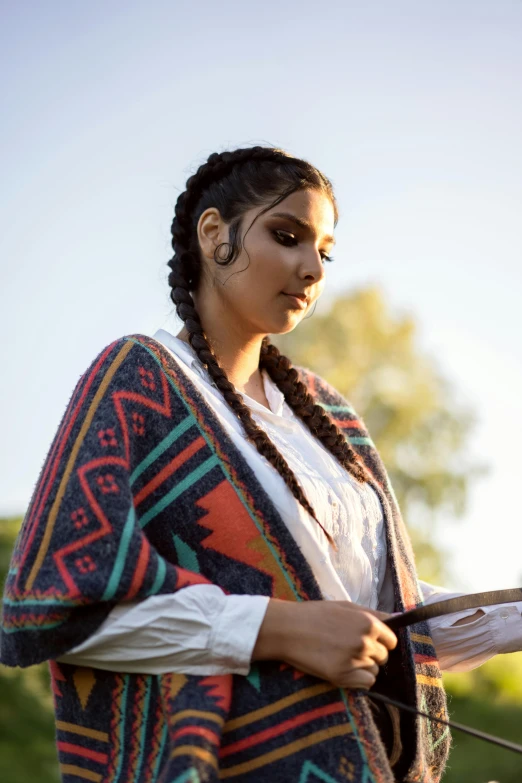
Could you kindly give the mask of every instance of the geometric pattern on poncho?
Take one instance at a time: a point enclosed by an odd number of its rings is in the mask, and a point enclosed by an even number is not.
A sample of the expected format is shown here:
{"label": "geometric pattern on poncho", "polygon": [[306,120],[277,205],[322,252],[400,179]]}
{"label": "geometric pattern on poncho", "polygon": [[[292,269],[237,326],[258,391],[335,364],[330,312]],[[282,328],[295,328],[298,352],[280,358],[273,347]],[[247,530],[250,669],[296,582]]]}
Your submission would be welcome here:
{"label": "geometric pattern on poncho", "polygon": [[[318,780],[391,783],[394,779],[365,694],[339,688],[279,662],[258,661],[247,677],[228,675],[215,676],[123,674],[68,665],[54,660],[91,635],[118,602],[174,592],[190,584],[218,584],[225,593],[260,594],[290,600],[319,600],[323,597],[311,570],[268,495],[207,404],[172,355],[153,338],[132,334],[106,346],[78,381],[47,455],[16,543],[5,588],[1,640],[2,663],[25,666],[49,659],[55,705],[57,746],[63,783],[91,780],[97,783],[154,783],[226,780],[242,783],[260,781],[314,783]],[[345,399],[323,379],[305,368],[296,368],[318,404],[325,408],[361,457],[383,507],[398,611],[418,605],[420,597],[411,547],[386,471],[363,423]],[[398,689],[400,698],[446,718],[446,705],[440,673],[427,622],[399,632],[400,677],[387,684]],[[404,750],[397,778],[428,783],[439,782],[450,745],[446,727],[428,727],[425,720],[405,717]]]}

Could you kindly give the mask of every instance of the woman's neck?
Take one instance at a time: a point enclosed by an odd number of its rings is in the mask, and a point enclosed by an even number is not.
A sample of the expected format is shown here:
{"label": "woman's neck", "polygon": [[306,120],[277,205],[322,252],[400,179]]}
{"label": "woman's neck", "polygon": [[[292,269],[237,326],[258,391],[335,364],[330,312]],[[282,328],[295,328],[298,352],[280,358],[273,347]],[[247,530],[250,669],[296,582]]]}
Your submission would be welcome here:
{"label": "woman's neck", "polygon": [[[264,388],[263,378],[259,366],[259,349],[256,356],[252,351],[241,350],[235,354],[229,350],[224,351],[225,357],[213,347],[220,365],[224,370],[229,380],[237,390],[251,397],[261,404],[270,409]],[[176,336],[190,346],[194,350],[190,344],[185,326]]]}

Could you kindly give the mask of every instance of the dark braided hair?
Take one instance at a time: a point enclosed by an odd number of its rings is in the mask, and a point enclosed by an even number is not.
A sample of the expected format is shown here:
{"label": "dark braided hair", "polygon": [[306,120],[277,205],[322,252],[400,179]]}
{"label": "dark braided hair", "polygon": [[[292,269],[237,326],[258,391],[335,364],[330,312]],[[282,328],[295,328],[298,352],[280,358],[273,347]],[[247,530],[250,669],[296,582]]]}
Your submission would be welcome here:
{"label": "dark braided hair", "polygon": [[[171,269],[168,279],[177,314],[185,324],[190,344],[229,406],[242,423],[247,438],[280,474],[298,501],[318,523],[335,549],[335,542],[320,522],[291,469],[265,432],[255,422],[248,407],[227,377],[205,334],[190,291],[198,289],[201,273],[201,259],[197,233],[199,217],[208,208],[215,207],[229,227],[229,249],[224,259],[217,256],[222,244],[215,248],[214,263],[224,267],[234,262],[240,252],[239,233],[244,213],[256,206],[265,206],[255,219],[294,192],[302,190],[322,191],[331,199],[336,224],[339,217],[331,182],[311,164],[275,147],[256,146],[212,154],[186,182],[186,189],[177,199],[171,230],[174,255],[168,264]],[[360,483],[366,480],[365,470],[359,457],[322,407],[316,404],[288,358],[266,336],[262,339],[259,368],[265,370],[284,395],[286,402],[320,441]]]}

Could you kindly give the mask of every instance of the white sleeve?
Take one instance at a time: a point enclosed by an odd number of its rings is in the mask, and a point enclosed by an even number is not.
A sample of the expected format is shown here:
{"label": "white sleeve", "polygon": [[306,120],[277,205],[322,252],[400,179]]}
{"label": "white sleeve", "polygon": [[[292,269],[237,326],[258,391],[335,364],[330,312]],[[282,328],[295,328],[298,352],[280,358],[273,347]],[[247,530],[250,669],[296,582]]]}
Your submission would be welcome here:
{"label": "white sleeve", "polygon": [[[510,604],[500,604],[480,608],[484,614],[471,622],[456,626],[455,623],[461,618],[472,616],[478,609],[470,609],[436,618],[428,621],[434,644],[441,668],[446,671],[467,671],[477,667],[496,654],[513,652],[522,650],[522,601]],[[444,600],[463,595],[424,582],[420,582],[425,604],[429,604],[439,600]]]}
{"label": "white sleeve", "polygon": [[59,658],[59,662],[129,673],[158,674],[171,672],[205,676],[232,673],[245,675],[249,673],[252,653],[270,598],[262,595],[226,595],[217,585],[192,585],[171,594],[152,596],[140,602],[119,603],[111,612],[96,632],[81,644]]}

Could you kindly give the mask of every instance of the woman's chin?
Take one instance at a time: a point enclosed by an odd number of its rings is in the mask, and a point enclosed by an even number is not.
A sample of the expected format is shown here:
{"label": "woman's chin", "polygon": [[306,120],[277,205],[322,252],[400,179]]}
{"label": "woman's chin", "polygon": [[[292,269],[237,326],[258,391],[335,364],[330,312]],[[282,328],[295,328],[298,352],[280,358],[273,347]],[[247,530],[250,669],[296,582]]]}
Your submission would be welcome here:
{"label": "woman's chin", "polygon": [[267,334],[284,334],[290,332],[298,326],[302,319],[302,313],[295,312],[295,314],[291,313],[287,314],[286,317],[278,319],[274,319],[267,329]]}

